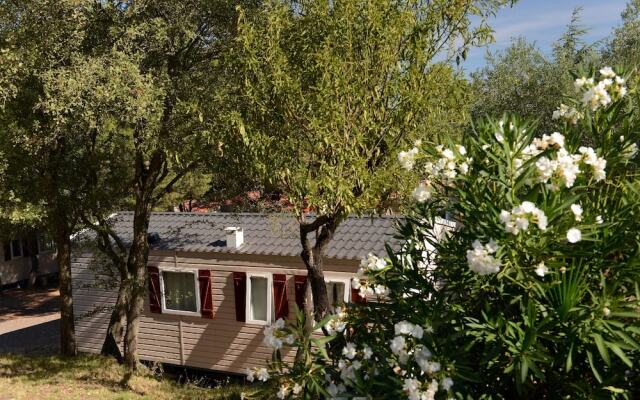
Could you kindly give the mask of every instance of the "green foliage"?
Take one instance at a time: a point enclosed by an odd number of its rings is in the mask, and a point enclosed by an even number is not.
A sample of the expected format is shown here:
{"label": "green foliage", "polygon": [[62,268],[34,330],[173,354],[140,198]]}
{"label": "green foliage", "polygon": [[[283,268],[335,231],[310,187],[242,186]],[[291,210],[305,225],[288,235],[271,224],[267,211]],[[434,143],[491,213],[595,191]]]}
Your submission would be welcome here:
{"label": "green foliage", "polygon": [[[60,116],[60,109],[53,107],[52,97],[64,66],[73,63],[82,53],[87,42],[88,10],[91,2],[71,1],[56,2],[28,1],[20,2],[4,2],[0,8],[2,27],[0,32],[1,54],[0,80],[5,84],[1,87],[3,102],[0,117],[0,148],[6,157],[6,166],[1,198],[5,223],[25,227],[44,224],[50,226],[56,208],[58,220],[63,220],[71,229],[75,223],[79,209],[98,206],[93,180],[98,172],[96,165],[100,159],[113,158],[112,154],[106,155],[110,149],[95,133],[78,126],[69,126]],[[63,86],[71,90],[84,82],[76,79],[67,81]],[[78,105],[72,102],[66,106],[67,110]]]}
{"label": "green foliage", "polygon": [[537,120],[537,125],[541,132],[552,132],[560,127],[551,117],[563,97],[572,87],[572,72],[581,64],[594,63],[600,58],[593,46],[585,44],[582,39],[587,31],[580,26],[580,8],[575,8],[572,18],[565,32],[553,45],[553,57],[546,57],[535,44],[528,42],[522,36],[514,40],[506,50],[487,54],[487,65],[480,70],[471,74],[473,91],[471,112],[474,120],[486,117],[498,117],[505,113],[515,113],[524,118]]}
{"label": "green foliage", "polygon": [[[576,119],[561,117],[563,134],[539,135],[535,124],[513,116],[478,122],[459,147],[452,140],[438,146],[427,145],[415,158],[415,168],[427,171],[414,210],[399,228],[399,236],[406,240],[400,249],[390,249],[387,261],[370,254],[353,281],[362,293],[379,300],[353,306],[339,317],[347,326],[330,322],[324,327],[342,332],[328,347],[331,363],[320,357],[313,361],[327,372],[326,390],[335,390],[340,395],[373,398],[469,399],[556,398],[636,398],[640,392],[637,364],[640,360],[640,232],[636,226],[640,208],[640,166],[636,144],[640,139],[637,108],[629,107],[634,90],[625,95],[622,78],[605,69],[578,74],[578,101],[565,100],[583,117]],[[591,103],[597,88],[604,88],[611,101],[597,96],[598,104]],[[295,366],[280,382],[298,381]],[[595,78],[593,85],[582,76]]]}
{"label": "green foliage", "polygon": [[615,29],[613,37],[605,48],[605,59],[610,63],[614,65],[623,65],[629,67],[638,67],[640,64],[640,1],[636,0],[630,0],[622,14],[622,25]]}
{"label": "green foliage", "polygon": [[[464,55],[468,46],[483,43],[490,38],[490,32],[483,19],[505,1],[482,2],[466,1],[454,4],[447,2],[357,0],[341,2],[269,0],[253,18],[241,13],[237,48],[233,54],[242,80],[237,89],[239,113],[236,120],[239,134],[245,141],[258,176],[283,189],[300,211],[310,205],[321,214],[343,215],[386,208],[394,189],[401,185],[400,176],[391,168],[398,146],[438,135],[455,135],[465,120],[465,82],[447,63]],[[474,28],[470,21],[473,15],[482,21]],[[448,49],[453,42],[461,44],[459,48]]]}

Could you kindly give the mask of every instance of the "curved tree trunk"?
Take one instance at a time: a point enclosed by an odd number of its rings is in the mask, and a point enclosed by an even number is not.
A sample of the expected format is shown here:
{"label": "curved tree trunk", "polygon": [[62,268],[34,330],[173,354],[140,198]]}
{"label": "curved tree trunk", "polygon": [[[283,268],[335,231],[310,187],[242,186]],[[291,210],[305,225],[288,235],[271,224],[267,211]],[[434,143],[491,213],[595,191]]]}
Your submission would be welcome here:
{"label": "curved tree trunk", "polygon": [[124,276],[121,279],[118,295],[115,306],[112,312],[106,334],[101,351],[102,355],[114,357],[121,364],[124,360],[119,345],[123,341],[126,324],[127,308],[129,296],[130,286],[128,275],[125,270]]}
{"label": "curved tree trunk", "polygon": [[[305,332],[310,333],[315,321],[319,321],[323,318],[331,311],[324,277],[323,264],[324,253],[334,234],[340,223],[340,216],[335,214],[318,216],[314,221],[309,223],[305,222],[303,218],[300,219],[300,236],[302,247],[301,257],[307,269],[307,283],[304,287],[309,287],[312,295],[313,307],[308,304],[310,297],[305,295],[305,304],[304,308],[306,316]],[[316,233],[316,241],[312,247],[308,235],[312,233]]]}
{"label": "curved tree trunk", "polygon": [[147,288],[147,265],[149,250],[148,240],[147,236],[151,211],[150,194],[145,192],[144,180],[136,194],[137,199],[134,213],[133,240],[129,252],[129,257],[127,261],[127,268],[130,279],[130,290],[129,307],[127,311],[127,327],[125,339],[125,365],[129,371],[135,371],[139,365],[139,358],[137,346],[140,317],[143,310],[145,297]]}
{"label": "curved tree trunk", "polygon": [[55,229],[55,239],[57,250],[57,261],[59,273],[60,304],[61,310],[60,335],[60,340],[61,354],[64,356],[74,356],[77,354],[75,332],[72,291],[71,266],[71,245],[70,232],[67,226],[62,222],[57,222]]}

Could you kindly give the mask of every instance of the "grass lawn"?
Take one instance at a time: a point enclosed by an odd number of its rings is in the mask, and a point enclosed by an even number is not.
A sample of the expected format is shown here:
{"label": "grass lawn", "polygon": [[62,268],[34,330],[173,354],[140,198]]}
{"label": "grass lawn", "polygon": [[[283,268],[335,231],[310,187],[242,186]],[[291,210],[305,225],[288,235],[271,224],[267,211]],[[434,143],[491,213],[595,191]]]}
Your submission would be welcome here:
{"label": "grass lawn", "polygon": [[241,399],[240,393],[252,393],[251,387],[232,384],[213,389],[203,389],[190,384],[181,385],[169,380],[159,378],[150,374],[141,374],[131,379],[130,387],[126,389],[119,384],[123,374],[122,368],[113,360],[98,356],[82,355],[74,359],[66,359],[55,356],[43,357],[33,357],[0,354],[0,400],[16,399],[43,400],[103,399],[107,400],[154,399],[191,399],[226,400]]}

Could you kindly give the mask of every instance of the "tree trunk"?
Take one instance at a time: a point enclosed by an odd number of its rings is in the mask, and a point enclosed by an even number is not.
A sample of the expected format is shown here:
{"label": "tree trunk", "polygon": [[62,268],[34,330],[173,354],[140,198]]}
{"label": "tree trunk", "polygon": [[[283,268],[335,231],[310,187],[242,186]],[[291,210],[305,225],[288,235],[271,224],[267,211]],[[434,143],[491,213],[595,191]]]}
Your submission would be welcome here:
{"label": "tree trunk", "polygon": [[38,233],[33,233],[35,234],[30,235],[27,241],[29,249],[31,267],[28,279],[28,288],[31,289],[35,287],[36,282],[39,270],[38,243]]}
{"label": "tree trunk", "polygon": [[126,266],[124,266],[125,271],[121,271],[121,279],[117,299],[114,310],[112,311],[105,339],[101,351],[102,355],[114,357],[120,364],[125,360],[118,345],[123,341],[126,323],[127,309],[130,287],[130,281],[126,270]]}
{"label": "tree trunk", "polygon": [[[319,216],[313,223],[308,223],[301,219],[300,226],[300,236],[302,247],[301,257],[307,269],[307,284],[310,288],[312,296],[313,307],[307,304],[309,300],[309,296],[305,296],[305,303],[304,308],[307,322],[305,326],[305,332],[309,333],[315,321],[319,321],[323,318],[331,311],[324,277],[323,266],[323,260],[327,245],[329,244],[340,222],[340,216],[334,214],[326,216]],[[311,233],[316,233],[316,242],[312,247],[308,235]]]}
{"label": "tree trunk", "polygon": [[75,328],[74,319],[72,290],[71,269],[71,245],[70,232],[65,223],[57,222],[55,229],[55,238],[57,250],[57,261],[59,273],[59,281],[61,316],[60,328],[61,352],[62,356],[76,356],[76,350]]}
{"label": "tree trunk", "polygon": [[129,257],[127,263],[127,267],[131,282],[129,305],[127,313],[127,328],[125,340],[125,366],[131,371],[137,370],[139,363],[139,359],[137,345],[140,317],[143,310],[147,284],[147,265],[149,250],[147,235],[148,231],[151,207],[148,201],[143,200],[136,203],[136,207],[134,213],[134,232],[133,241],[129,251]]}

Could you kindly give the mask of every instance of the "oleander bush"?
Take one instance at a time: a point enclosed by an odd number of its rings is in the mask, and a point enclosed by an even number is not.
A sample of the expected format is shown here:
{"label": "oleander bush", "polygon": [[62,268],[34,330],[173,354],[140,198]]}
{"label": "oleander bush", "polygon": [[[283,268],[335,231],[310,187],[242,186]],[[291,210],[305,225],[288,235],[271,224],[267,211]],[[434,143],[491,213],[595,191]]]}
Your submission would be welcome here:
{"label": "oleander bush", "polygon": [[[268,371],[264,369],[262,378],[271,378],[271,387],[278,398],[443,399],[545,399],[640,398],[640,184],[637,144],[640,134],[639,113],[634,104],[635,90],[627,90],[625,79],[609,67],[576,75],[575,91],[552,116],[562,122],[562,132],[537,132],[535,123],[512,116],[478,122],[461,143],[416,143],[415,148],[399,153],[399,168],[424,170],[424,177],[413,193],[415,207],[398,230],[404,244],[400,250],[388,249],[388,255],[370,255],[363,263],[352,285],[371,301],[354,305],[320,324],[328,336],[315,344],[303,334],[300,320],[285,325],[282,320],[265,331],[267,341],[277,349]],[[285,344],[300,347],[296,362],[283,361],[279,349]]]}

